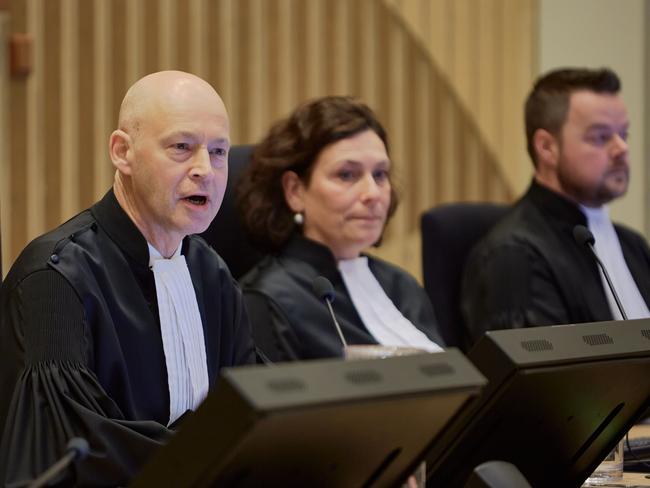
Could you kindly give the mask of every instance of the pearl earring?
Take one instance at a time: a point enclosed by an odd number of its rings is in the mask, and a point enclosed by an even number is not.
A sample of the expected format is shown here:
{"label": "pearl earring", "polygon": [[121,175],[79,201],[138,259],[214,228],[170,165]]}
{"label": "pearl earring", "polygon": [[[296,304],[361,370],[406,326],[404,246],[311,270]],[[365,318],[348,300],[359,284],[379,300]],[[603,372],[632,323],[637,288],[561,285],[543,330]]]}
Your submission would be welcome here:
{"label": "pearl earring", "polygon": [[304,217],[302,213],[300,212],[296,212],[293,217],[294,223],[299,226],[303,225],[304,221]]}

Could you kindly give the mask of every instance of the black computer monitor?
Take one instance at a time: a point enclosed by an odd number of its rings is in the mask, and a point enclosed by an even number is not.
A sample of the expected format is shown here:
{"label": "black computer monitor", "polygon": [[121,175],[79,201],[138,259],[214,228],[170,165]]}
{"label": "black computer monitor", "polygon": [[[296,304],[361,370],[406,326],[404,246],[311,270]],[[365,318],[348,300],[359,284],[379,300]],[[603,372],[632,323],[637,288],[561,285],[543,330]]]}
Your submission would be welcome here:
{"label": "black computer monitor", "polygon": [[489,384],[471,409],[458,418],[427,455],[428,479],[433,486],[455,487],[462,486],[473,468],[487,460],[500,460],[514,463],[534,487],[579,487],[607,454],[648,408],[650,401],[650,319],[622,322],[606,322],[496,331],[488,332],[470,352],[468,357],[489,380]]}
{"label": "black computer monitor", "polygon": [[331,487],[336,486],[395,486],[411,473],[447,424],[476,398],[486,380],[459,351],[450,350],[442,353],[357,361],[327,360],[236,368],[225,371],[216,390],[186,422],[169,444],[157,452],[152,460],[135,479],[132,486],[164,486],[185,487],[221,486],[236,487],[285,486]]}

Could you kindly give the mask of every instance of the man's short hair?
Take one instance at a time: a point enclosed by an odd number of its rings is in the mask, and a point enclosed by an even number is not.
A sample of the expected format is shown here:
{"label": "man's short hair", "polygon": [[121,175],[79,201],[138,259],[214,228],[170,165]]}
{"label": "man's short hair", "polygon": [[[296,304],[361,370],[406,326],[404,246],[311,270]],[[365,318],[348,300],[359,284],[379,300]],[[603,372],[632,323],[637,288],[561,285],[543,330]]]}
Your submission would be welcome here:
{"label": "man's short hair", "polygon": [[536,82],[526,101],[525,108],[525,122],[528,152],[534,165],[538,166],[533,141],[533,137],[537,129],[545,129],[556,137],[560,137],[562,127],[566,119],[569,107],[570,96],[573,92],[584,90],[600,93],[617,94],[622,86],[616,73],[609,69],[605,68],[595,70],[589,69],[566,68],[552,71],[540,77]]}

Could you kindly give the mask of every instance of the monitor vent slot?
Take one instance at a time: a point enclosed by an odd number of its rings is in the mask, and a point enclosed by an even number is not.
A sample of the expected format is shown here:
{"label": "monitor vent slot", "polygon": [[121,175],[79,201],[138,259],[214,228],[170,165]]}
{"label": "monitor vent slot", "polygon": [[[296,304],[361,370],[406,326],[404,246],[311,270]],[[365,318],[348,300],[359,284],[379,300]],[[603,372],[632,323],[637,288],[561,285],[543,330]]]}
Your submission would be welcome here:
{"label": "monitor vent slot", "polygon": [[613,344],[614,342],[612,338],[608,334],[604,333],[605,334],[597,334],[587,335],[583,336],[583,341],[587,344],[591,346],[597,346],[602,345]]}
{"label": "monitor vent slot", "polygon": [[535,340],[531,340],[523,341],[521,343],[522,348],[529,352],[535,352],[550,351],[554,349],[553,344],[549,341],[545,339],[539,339]]}
{"label": "monitor vent slot", "polygon": [[279,379],[275,379],[268,382],[267,385],[270,389],[278,393],[286,393],[304,390],[306,386],[304,382],[298,379],[294,378],[283,378]]}
{"label": "monitor vent slot", "polygon": [[425,376],[434,377],[432,376],[448,375],[454,373],[454,368],[447,363],[430,363],[430,364],[419,365],[419,369]]}
{"label": "monitor vent slot", "polygon": [[641,333],[646,339],[650,340],[650,330],[648,329],[643,329],[642,331],[641,329]]}
{"label": "monitor vent slot", "polygon": [[346,379],[352,383],[358,384],[362,384],[375,383],[381,382],[382,376],[378,372],[374,370],[357,370],[351,371],[345,374]]}

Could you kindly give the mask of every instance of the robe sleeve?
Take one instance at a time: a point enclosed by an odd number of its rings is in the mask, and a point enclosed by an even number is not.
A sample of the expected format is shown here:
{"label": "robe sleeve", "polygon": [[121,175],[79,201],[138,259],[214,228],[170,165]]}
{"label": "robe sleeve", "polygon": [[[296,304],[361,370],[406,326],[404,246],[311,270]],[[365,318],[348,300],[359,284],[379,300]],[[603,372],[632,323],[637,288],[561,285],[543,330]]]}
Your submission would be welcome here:
{"label": "robe sleeve", "polygon": [[233,278],[232,281],[232,288],[234,295],[233,304],[234,312],[233,327],[235,328],[233,344],[234,352],[233,351],[234,365],[240,365],[255,364],[256,360],[256,347],[252,333],[249,315],[246,305],[244,297],[238,284]]}
{"label": "robe sleeve", "polygon": [[507,329],[547,325],[566,324],[569,320],[567,314],[568,307],[560,294],[552,272],[545,260],[524,244],[504,244],[491,249],[486,252],[473,253],[465,270],[462,288],[462,310],[465,321],[467,335],[472,345],[488,330]]}
{"label": "robe sleeve", "polygon": [[[9,487],[23,487],[61,457],[70,438],[83,437],[89,442],[90,454],[56,482],[68,486],[72,484],[100,486],[124,485],[146,461],[152,452],[169,438],[173,432],[155,421],[137,421],[125,419],[117,404],[106,394],[89,365],[91,343],[81,301],[67,281],[54,270],[45,270],[30,275],[13,290],[2,290],[13,295],[4,302],[11,309],[3,313],[0,351],[3,370],[0,412],[7,412],[0,444],[0,482]],[[6,358],[12,358],[9,365]]]}
{"label": "robe sleeve", "polygon": [[[446,347],[445,342],[441,335],[433,306],[427,293],[417,282],[412,276],[398,269],[401,280],[396,279],[392,280],[401,285],[399,290],[394,290],[389,296],[394,302],[399,303],[398,309],[406,316],[412,317],[411,322],[433,342],[442,348]],[[394,299],[395,293],[400,298]]]}
{"label": "robe sleeve", "polygon": [[298,341],[289,321],[286,317],[270,298],[253,290],[246,290],[243,295],[250,319],[253,337],[257,350],[262,352],[265,358],[272,362],[293,361],[300,359]]}

